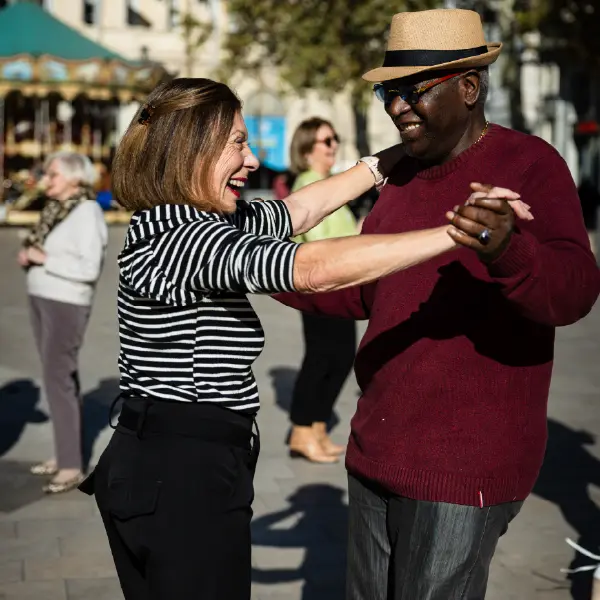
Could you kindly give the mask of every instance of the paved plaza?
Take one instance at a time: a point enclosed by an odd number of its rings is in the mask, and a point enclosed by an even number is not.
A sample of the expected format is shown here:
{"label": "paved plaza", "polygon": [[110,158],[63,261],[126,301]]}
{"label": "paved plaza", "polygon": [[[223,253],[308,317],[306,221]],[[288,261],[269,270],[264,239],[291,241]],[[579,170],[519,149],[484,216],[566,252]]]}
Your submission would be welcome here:
{"label": "paved plaza", "polygon": [[[54,497],[42,497],[40,480],[28,474],[29,465],[52,455],[51,431],[46,403],[40,392],[40,369],[30,329],[23,277],[14,259],[18,246],[19,230],[0,228],[0,600],[120,600],[122,596],[94,501],[77,491]],[[267,298],[253,299],[266,331],[267,346],[255,368],[262,399],[259,423],[262,436],[262,453],[256,478],[252,597],[256,600],[343,600],[346,520],[346,479],[343,464],[323,467],[290,460],[285,451],[290,393],[302,352],[299,315]],[[595,438],[600,432],[600,305],[585,321],[559,332],[550,406],[549,447],[546,464],[535,491],[506,536],[502,540],[492,570],[488,599],[493,600],[588,600],[559,570],[570,565],[575,555],[565,542],[567,536],[598,549],[600,532],[600,447]],[[106,422],[108,407],[117,392],[116,259],[124,234],[124,228],[110,229],[110,249],[81,358],[81,375],[85,396],[85,448],[93,465],[111,435]],[[352,378],[338,404],[333,440],[344,443],[359,391]],[[582,575],[582,586],[590,576]]]}

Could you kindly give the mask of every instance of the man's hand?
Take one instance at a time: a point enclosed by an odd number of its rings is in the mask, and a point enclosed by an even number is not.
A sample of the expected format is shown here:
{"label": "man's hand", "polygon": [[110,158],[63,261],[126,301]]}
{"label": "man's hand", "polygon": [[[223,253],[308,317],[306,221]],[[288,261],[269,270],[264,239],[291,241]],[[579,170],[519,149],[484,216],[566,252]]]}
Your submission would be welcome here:
{"label": "man's hand", "polygon": [[488,184],[472,183],[470,186],[473,192],[465,204],[473,204],[475,199],[484,197],[493,198],[499,198],[506,199],[511,207],[515,212],[516,216],[525,220],[533,220],[534,218],[530,210],[530,206],[522,201],[519,194],[505,188],[498,187]]}
{"label": "man's hand", "polygon": [[471,187],[474,191],[463,207],[455,207],[453,211],[449,211],[446,215],[452,224],[449,234],[455,242],[476,250],[483,262],[490,262],[496,259],[508,245],[514,229],[515,213],[524,219],[530,220],[534,218],[529,211],[529,206],[521,202],[518,194],[507,189],[494,187],[490,185],[472,184]]}

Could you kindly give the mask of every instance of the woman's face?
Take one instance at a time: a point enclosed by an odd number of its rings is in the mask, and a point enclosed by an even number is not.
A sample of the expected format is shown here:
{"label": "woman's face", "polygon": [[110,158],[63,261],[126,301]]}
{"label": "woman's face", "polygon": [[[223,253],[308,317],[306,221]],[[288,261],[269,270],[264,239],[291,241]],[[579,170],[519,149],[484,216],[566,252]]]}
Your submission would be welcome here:
{"label": "woman's face", "polygon": [[317,131],[315,137],[315,142],[312,150],[307,156],[307,161],[310,168],[322,173],[329,173],[333,167],[336,161],[336,157],[339,145],[337,135],[333,129],[328,125],[322,125]]}
{"label": "woman's face", "polygon": [[249,172],[254,171],[259,167],[259,162],[250,149],[248,143],[248,133],[241,113],[237,113],[226,145],[217,163],[215,170],[214,185],[221,200],[222,210],[227,213],[235,212],[237,205],[237,201],[241,196],[241,190],[247,182]]}
{"label": "woman's face", "polygon": [[78,183],[66,177],[61,171],[58,159],[54,159],[48,166],[43,177],[42,181],[45,188],[45,193],[49,198],[63,201],[73,196],[77,191],[79,187]]}

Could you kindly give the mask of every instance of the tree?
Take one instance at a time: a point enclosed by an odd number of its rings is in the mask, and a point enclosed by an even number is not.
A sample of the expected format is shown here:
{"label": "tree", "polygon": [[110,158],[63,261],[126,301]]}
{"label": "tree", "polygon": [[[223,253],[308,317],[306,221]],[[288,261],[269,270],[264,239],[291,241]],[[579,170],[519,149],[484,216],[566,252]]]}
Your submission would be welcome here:
{"label": "tree", "polygon": [[518,12],[517,18],[525,28],[538,29],[547,41],[546,48],[559,63],[565,60],[584,64],[589,67],[596,69],[600,66],[600,36],[598,32],[600,28],[600,0],[528,0],[526,6],[529,10]]}
{"label": "tree", "polygon": [[[193,66],[199,50],[209,39],[213,31],[213,27],[212,23],[203,22],[196,18],[190,7],[188,2],[188,8],[183,12],[179,13],[181,31],[184,43],[185,65],[186,76],[191,77],[193,73]],[[206,2],[206,0],[201,1]]]}
{"label": "tree", "polygon": [[381,65],[385,51],[387,34],[393,13],[439,7],[439,0],[404,0],[392,4],[387,0],[228,0],[227,5],[232,27],[225,44],[224,74],[244,70],[259,73],[262,68],[271,66],[276,68],[282,81],[299,94],[311,89],[329,95],[344,91],[348,91],[354,118],[357,148],[360,155],[370,155],[368,140],[366,110],[372,96],[371,86],[360,78],[367,70]]}
{"label": "tree", "polygon": [[501,39],[504,43],[502,81],[508,91],[511,116],[511,127],[521,130],[526,129],[521,100],[521,57],[524,35],[532,31],[540,32],[542,41],[540,49],[542,60],[554,62],[561,65],[570,64],[582,65],[591,71],[597,70],[600,65],[600,0],[472,0],[463,3],[463,8],[473,8],[499,25]]}

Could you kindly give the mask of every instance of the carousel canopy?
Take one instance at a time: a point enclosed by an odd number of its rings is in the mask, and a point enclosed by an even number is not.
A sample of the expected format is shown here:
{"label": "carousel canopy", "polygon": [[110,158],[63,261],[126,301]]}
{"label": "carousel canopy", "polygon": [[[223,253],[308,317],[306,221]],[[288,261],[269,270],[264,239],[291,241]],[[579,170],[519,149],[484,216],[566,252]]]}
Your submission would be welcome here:
{"label": "carousel canopy", "polygon": [[22,54],[37,56],[49,55],[57,58],[69,60],[112,59],[126,63],[130,62],[114,52],[96,43],[57,19],[37,5],[29,2],[21,2],[12,5],[0,11],[0,57],[9,57]]}
{"label": "carousel canopy", "polygon": [[129,60],[91,40],[59,20],[34,3],[18,2],[0,11],[0,95],[6,95],[9,91],[19,90],[26,95],[45,95],[52,92],[58,92],[68,99],[85,92],[90,98],[103,99],[117,97],[121,100],[128,101],[145,96],[168,73],[158,64]]}

